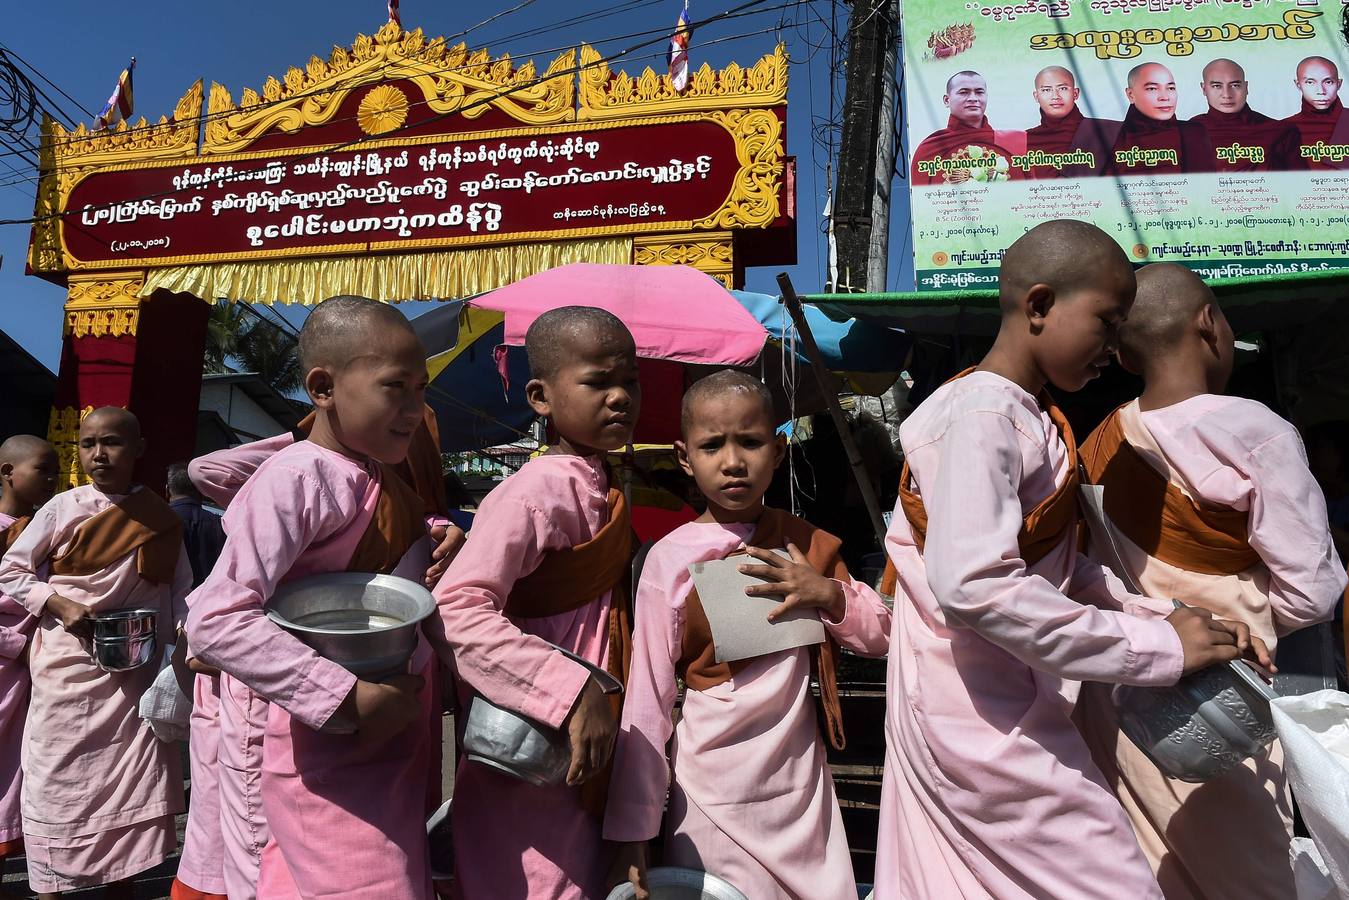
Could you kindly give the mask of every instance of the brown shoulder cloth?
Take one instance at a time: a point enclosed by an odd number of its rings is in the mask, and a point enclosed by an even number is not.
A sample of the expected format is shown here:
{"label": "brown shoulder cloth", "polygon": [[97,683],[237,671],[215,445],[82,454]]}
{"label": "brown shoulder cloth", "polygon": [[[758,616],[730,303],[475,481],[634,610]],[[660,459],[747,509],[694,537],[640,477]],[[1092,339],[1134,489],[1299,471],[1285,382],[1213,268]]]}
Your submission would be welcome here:
{"label": "brown shoulder cloth", "polygon": [[108,568],[132,552],[136,553],[137,573],[145,580],[159,584],[171,584],[182,548],[182,522],[166,502],[150,489],[141,488],[77,526],[67,550],[50,559],[50,572],[60,575],[90,575]]}

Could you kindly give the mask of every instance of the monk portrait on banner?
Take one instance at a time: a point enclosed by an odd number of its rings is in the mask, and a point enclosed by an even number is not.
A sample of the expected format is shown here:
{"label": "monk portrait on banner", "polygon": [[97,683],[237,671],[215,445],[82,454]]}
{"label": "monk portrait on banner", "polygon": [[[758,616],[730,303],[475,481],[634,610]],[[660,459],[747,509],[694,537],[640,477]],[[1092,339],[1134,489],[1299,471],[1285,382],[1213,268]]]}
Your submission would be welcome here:
{"label": "monk portrait on banner", "polygon": [[1112,157],[1107,166],[1106,175],[1143,175],[1215,172],[1214,154],[1207,133],[1201,125],[1176,119],[1178,93],[1175,77],[1167,67],[1159,63],[1143,63],[1130,70],[1127,79],[1126,96],[1130,103],[1123,124],[1113,146]]}
{"label": "monk portrait on banner", "polygon": [[1209,62],[1203,69],[1201,87],[1209,106],[1208,111],[1192,118],[1190,122],[1202,125],[1208,133],[1213,149],[1217,171],[1278,171],[1307,169],[1307,165],[1299,153],[1300,138],[1295,127],[1287,122],[1275,120],[1251,109],[1248,103],[1249,86],[1243,68],[1233,60],[1220,58]]}
{"label": "monk portrait on banner", "polygon": [[987,119],[987,83],[983,76],[973,70],[955,73],[948,81],[943,102],[950,112],[947,126],[924,139],[912,154],[911,175],[914,186],[972,181],[984,182],[1023,177],[1011,165],[1011,157],[1026,152],[1026,132],[994,130]]}
{"label": "monk portrait on banner", "polygon": [[1343,105],[1338,95],[1343,82],[1336,64],[1326,57],[1313,56],[1303,60],[1297,67],[1295,83],[1302,94],[1302,106],[1300,112],[1284,120],[1297,128],[1300,138],[1300,155],[1311,169],[1349,169],[1349,118],[1343,115]]}
{"label": "monk portrait on banner", "polygon": [[1081,92],[1071,71],[1063,66],[1050,66],[1041,70],[1035,77],[1033,97],[1040,108],[1041,124],[1027,130],[1027,154],[1024,165],[1018,167],[1030,178],[1087,177],[1101,175],[1111,156],[1113,145],[1121,126],[1121,122],[1084,116],[1078,106]]}

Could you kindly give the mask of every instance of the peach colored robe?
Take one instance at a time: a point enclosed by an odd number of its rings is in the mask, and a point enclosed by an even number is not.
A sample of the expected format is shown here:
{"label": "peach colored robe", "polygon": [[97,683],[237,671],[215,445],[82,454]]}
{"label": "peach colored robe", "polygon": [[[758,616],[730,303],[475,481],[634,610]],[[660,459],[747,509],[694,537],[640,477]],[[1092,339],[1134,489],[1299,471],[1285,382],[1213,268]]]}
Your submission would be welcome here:
{"label": "peach colored robe", "polygon": [[61,493],[40,510],[0,563],[0,588],[40,619],[29,654],[32,690],[24,744],[22,805],[30,884],[38,891],[62,891],[114,881],[159,865],[176,847],[173,816],[183,810],[182,778],[177,750],[157,739],[138,714],[138,700],[158,673],[154,665],[116,674],[101,671],[81,641],[69,634],[44,606],[53,592],[100,612],[145,606],[159,610],[158,633],[161,648],[172,642],[185,614],[183,600],[191,584],[191,569],[185,553],[180,553],[173,584],[153,584],[137,575],[135,552],[93,576],[42,575],[47,560],[66,549],[76,528],[126,495],[106,495],[90,484]]}
{"label": "peach colored robe", "polygon": [[193,680],[193,706],[190,719],[189,750],[191,785],[189,813],[176,877],[182,884],[207,894],[226,894],[227,889],[224,875],[225,849],[222,838],[219,763],[220,677],[198,673]]}
{"label": "peach colored robe", "polygon": [[[655,544],[647,555],[636,600],[633,661],[615,759],[603,836],[611,841],[645,841],[657,836],[668,786],[672,786],[665,862],[719,874],[755,900],[855,900],[856,887],[851,858],[810,688],[811,650],[802,647],[760,657],[726,682],[705,691],[687,690],[678,727],[672,725],[677,665],[682,653],[685,602],[693,583],[687,568],[694,563],[725,558],[751,538],[755,525],[685,524]],[[824,621],[830,634],[844,647],[872,657],[886,654],[891,615],[873,589],[854,581],[841,583],[848,606],[841,622]],[[673,786],[664,750],[673,732]]]}
{"label": "peach colored robe", "polygon": [[[546,645],[550,641],[602,667],[607,661],[609,593],[573,611],[546,618],[511,619],[502,612],[513,583],[539,566],[545,552],[590,540],[608,519],[608,482],[600,458],[546,454],[532,460],[491,492],[481,505],[468,540],[435,589],[445,639],[454,659],[436,642],[446,664],[455,665],[462,687],[479,691],[495,703],[555,728],[562,725],[590,673]],[[581,808],[579,787],[537,787],[465,758],[458,766],[452,814],[456,868],[455,897],[471,900],[586,900],[605,897],[602,883],[609,861],[601,842],[600,819]]]}
{"label": "peach colored robe", "polygon": [[941,387],[905,421],[900,438],[929,518],[925,550],[920,554],[902,509],[896,509],[886,544],[898,572],[887,686],[887,749],[877,856],[877,898],[947,898],[1155,900],[1161,895],[1123,813],[1070,718],[1080,679],[1148,685],[1174,684],[1182,672],[1181,643],[1170,625],[1155,618],[1169,613],[1171,604],[1129,595],[1115,579],[1076,552],[1073,535],[1032,566],[1022,560],[1017,539],[1025,515],[1067,478],[1065,446],[1035,398],[1011,382],[989,372],[977,372]]}
{"label": "peach colored robe", "polygon": [[[38,620],[14,600],[0,592],[0,845],[22,838],[20,795],[22,781],[21,762],[25,717],[28,706],[30,679],[24,656],[28,641],[36,626]],[[14,517],[0,513],[0,532],[15,522]]]}
{"label": "peach colored robe", "polygon": [[[1182,570],[1150,556],[1115,529],[1115,544],[1132,578],[1147,593],[1207,608],[1221,617],[1245,622],[1274,649],[1278,635],[1329,619],[1346,583],[1345,570],[1332,547],[1323,495],[1309,471],[1300,438],[1293,427],[1260,403],[1240,398],[1203,394],[1169,407],[1141,413],[1136,400],[1120,413],[1127,441],[1188,496],[1204,504],[1249,512],[1249,542],[1262,562],[1235,576],[1209,575]],[[1079,703],[1084,733],[1127,813],[1168,900],[1291,898],[1295,892],[1289,860],[1292,814],[1279,744],[1227,775],[1201,785],[1166,778],[1119,730],[1107,687],[1090,684]],[[1092,541],[1092,553],[1099,553],[1099,534]]]}
{"label": "peach colored robe", "polygon": [[[247,786],[246,802],[262,801],[270,838],[262,849],[257,891],[258,897],[431,897],[429,861],[422,815],[431,738],[423,720],[375,751],[360,750],[353,736],[318,733],[355,684],[354,675],[324,659],[266,618],[263,605],[281,582],[314,574],[344,570],[374,511],[379,489],[377,470],[306,441],[280,450],[259,466],[225,513],[226,545],[213,572],[194,594],[187,630],[193,654],[222,670],[221,727],[222,814],[228,819],[227,787]],[[412,664],[423,672],[433,658],[423,642]],[[227,852],[234,858],[247,849],[226,829]],[[424,557],[413,563],[425,572]],[[428,687],[421,698],[430,703]]]}

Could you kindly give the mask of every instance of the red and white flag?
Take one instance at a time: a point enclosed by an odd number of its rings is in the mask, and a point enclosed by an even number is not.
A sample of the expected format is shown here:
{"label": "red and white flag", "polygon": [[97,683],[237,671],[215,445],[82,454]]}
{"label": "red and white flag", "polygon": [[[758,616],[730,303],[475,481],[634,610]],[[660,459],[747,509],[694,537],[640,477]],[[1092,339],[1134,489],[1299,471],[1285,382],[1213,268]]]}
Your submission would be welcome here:
{"label": "red and white flag", "polygon": [[689,58],[688,51],[691,35],[691,29],[689,25],[688,0],[685,0],[683,8],[670,41],[670,47],[668,56],[669,66],[669,79],[676,92],[682,93],[687,89],[689,78]]}
{"label": "red and white flag", "polygon": [[120,75],[117,84],[104,109],[94,121],[94,131],[111,127],[130,118],[133,112],[133,73],[136,60],[132,57],[129,65]]}
{"label": "red and white flag", "polygon": [[388,11],[389,21],[399,25],[401,29],[401,19],[399,9],[399,0],[388,0]]}

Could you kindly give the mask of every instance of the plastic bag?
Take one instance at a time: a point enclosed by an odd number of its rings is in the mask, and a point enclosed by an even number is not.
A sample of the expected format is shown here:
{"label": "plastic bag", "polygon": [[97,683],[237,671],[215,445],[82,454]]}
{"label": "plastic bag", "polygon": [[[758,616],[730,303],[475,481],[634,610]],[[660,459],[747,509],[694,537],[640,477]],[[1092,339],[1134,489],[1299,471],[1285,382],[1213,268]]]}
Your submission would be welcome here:
{"label": "plastic bag", "polygon": [[170,646],[165,648],[161,670],[152,684],[140,698],[138,710],[140,717],[145,720],[157,738],[166,743],[187,740],[189,735],[189,722],[193,704],[191,699],[184,694],[180,688],[173,668],[169,662],[174,647]]}
{"label": "plastic bag", "polygon": [[[1324,690],[1301,696],[1279,698],[1271,704],[1274,720],[1284,752],[1289,781],[1325,870],[1336,896],[1349,898],[1349,695],[1335,690]],[[1318,895],[1314,879],[1307,877],[1299,886],[1299,900],[1322,900],[1325,894]]]}

